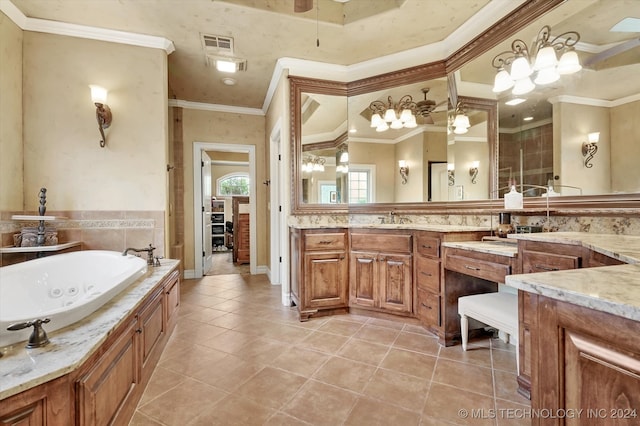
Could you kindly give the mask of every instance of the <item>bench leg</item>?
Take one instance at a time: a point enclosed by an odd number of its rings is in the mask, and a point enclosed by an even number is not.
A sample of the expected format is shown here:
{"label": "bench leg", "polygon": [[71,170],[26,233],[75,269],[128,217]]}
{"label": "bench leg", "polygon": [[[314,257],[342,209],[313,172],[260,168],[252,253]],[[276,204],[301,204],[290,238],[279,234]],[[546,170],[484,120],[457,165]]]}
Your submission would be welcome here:
{"label": "bench leg", "polygon": [[465,352],[467,350],[468,334],[468,318],[466,315],[462,314],[460,315],[461,319],[460,323],[461,325],[461,331],[462,347]]}

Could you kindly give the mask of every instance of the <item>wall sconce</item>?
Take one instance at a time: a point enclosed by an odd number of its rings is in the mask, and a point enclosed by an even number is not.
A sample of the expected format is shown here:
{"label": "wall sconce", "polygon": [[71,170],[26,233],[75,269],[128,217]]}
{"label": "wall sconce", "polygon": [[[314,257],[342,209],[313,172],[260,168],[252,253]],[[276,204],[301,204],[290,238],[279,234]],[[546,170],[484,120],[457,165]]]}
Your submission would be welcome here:
{"label": "wall sconce", "polygon": [[408,165],[407,165],[405,160],[399,160],[399,172],[402,178],[402,184],[406,184],[409,172],[409,170]]}
{"label": "wall sconce", "polygon": [[583,157],[586,157],[584,162],[585,168],[590,168],[594,166],[590,162],[593,158],[597,152],[598,146],[597,148],[597,143],[599,140],[599,132],[588,133],[588,142],[583,142],[582,147],[582,153]]}
{"label": "wall sconce", "polygon": [[452,162],[447,164],[448,182],[448,186],[454,186],[455,182],[455,166]]}
{"label": "wall sconce", "polygon": [[471,177],[471,182],[472,184],[476,184],[477,180],[476,180],[478,175],[480,162],[478,161],[474,161],[469,171],[469,173]]}
{"label": "wall sconce", "polygon": [[94,85],[90,85],[92,102],[96,105],[96,117],[100,133],[102,138],[100,141],[100,146],[105,148],[106,142],[106,138],[104,133],[104,129],[108,129],[112,121],[112,114],[110,108],[106,103],[107,97],[107,90],[99,86]]}

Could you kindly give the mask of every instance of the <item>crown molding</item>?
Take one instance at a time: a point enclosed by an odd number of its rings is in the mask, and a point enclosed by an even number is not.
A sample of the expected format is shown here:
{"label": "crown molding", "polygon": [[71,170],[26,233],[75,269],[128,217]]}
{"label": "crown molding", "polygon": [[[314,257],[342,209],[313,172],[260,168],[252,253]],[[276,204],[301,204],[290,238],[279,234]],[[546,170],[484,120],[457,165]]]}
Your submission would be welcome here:
{"label": "crown molding", "polygon": [[19,27],[23,30],[75,37],[96,40],[165,50],[167,54],[171,54],[175,49],[173,42],[163,37],[152,36],[127,32],[80,25],[48,20],[27,17],[9,0],[0,0],[0,10],[6,15]]}
{"label": "crown molding", "polygon": [[591,106],[611,108],[623,105],[628,103],[635,102],[640,100],[640,94],[636,94],[616,99],[611,101],[591,98],[567,95],[561,95],[550,98],[547,100],[553,104],[559,102],[568,103]]}
{"label": "crown molding", "polygon": [[248,115],[264,116],[265,114],[262,109],[232,106],[227,105],[213,104],[174,99],[168,99],[168,107],[180,107],[186,109],[200,110],[209,111],[229,113],[234,113]]}

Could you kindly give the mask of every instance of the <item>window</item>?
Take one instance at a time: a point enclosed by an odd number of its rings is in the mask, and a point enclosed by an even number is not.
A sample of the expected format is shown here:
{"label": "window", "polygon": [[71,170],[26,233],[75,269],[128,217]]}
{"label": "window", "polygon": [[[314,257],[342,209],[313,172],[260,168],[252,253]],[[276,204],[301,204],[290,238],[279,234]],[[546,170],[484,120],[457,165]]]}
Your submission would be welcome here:
{"label": "window", "polygon": [[356,204],[375,202],[374,197],[374,193],[375,165],[349,165],[349,203]]}
{"label": "window", "polygon": [[249,196],[249,176],[245,173],[230,173],[219,178],[216,182],[218,196]]}

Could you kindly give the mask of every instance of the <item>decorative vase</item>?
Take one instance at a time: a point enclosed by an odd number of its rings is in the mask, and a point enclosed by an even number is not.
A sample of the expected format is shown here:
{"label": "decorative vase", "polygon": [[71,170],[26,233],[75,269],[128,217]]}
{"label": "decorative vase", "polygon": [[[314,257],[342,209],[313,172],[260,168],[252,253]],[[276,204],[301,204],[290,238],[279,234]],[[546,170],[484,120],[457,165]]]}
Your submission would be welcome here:
{"label": "decorative vase", "polygon": [[515,228],[511,223],[511,217],[510,213],[502,212],[504,213],[499,213],[499,224],[496,231],[497,236],[501,238],[506,238],[508,234],[511,234],[515,232]]}

